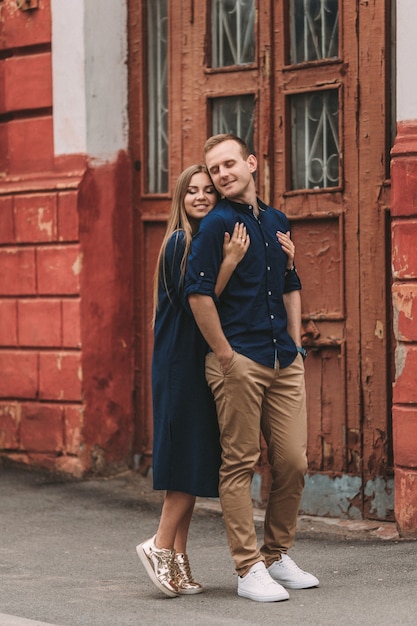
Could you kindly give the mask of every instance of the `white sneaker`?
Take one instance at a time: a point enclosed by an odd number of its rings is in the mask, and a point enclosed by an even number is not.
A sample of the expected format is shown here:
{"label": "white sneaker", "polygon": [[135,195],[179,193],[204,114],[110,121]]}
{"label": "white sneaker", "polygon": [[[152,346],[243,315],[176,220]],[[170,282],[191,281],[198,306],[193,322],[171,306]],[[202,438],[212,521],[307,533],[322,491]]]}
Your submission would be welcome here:
{"label": "white sneaker", "polygon": [[263,561],[254,564],[249,571],[244,577],[238,577],[238,595],[259,602],[272,602],[286,600],[289,598],[288,592],[279,584],[273,580],[267,570]]}
{"label": "white sneaker", "polygon": [[291,589],[304,589],[319,586],[319,580],[313,575],[300,569],[292,559],[287,554],[282,554],[281,559],[273,562],[270,567],[269,565],[268,571],[271,577],[285,587]]}

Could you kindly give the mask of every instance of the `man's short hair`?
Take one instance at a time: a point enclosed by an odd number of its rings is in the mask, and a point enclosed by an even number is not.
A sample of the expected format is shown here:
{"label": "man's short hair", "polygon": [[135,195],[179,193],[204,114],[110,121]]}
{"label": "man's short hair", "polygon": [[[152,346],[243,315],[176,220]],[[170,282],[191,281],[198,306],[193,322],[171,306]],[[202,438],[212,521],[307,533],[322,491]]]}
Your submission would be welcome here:
{"label": "man's short hair", "polygon": [[204,156],[211,150],[216,146],[224,142],[229,140],[234,141],[240,146],[242,157],[246,160],[249,156],[251,154],[248,146],[244,140],[237,136],[229,133],[225,133],[221,134],[218,134],[211,137],[205,142],[203,150]]}

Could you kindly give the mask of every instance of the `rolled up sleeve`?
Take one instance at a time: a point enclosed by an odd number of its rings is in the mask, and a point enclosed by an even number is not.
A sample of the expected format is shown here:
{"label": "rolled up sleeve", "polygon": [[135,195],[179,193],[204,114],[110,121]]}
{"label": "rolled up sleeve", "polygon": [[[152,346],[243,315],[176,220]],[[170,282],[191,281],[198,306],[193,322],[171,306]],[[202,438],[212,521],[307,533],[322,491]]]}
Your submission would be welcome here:
{"label": "rolled up sleeve", "polygon": [[210,219],[210,214],[200,223],[200,228],[194,237],[192,242],[191,251],[188,259],[185,286],[185,292],[187,297],[191,294],[198,294],[211,296],[216,301],[215,287],[223,254],[223,242],[225,229],[221,219]]}
{"label": "rolled up sleeve", "polygon": [[286,293],[297,290],[301,290],[302,288],[301,282],[295,268],[286,273],[283,293]]}

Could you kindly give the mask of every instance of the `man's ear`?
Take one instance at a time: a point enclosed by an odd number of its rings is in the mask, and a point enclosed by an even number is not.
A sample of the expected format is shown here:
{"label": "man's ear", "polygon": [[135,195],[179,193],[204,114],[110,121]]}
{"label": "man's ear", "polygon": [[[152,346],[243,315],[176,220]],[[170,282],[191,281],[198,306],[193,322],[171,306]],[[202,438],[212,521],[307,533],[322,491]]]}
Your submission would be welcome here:
{"label": "man's ear", "polygon": [[250,154],[247,159],[247,162],[249,166],[251,174],[252,173],[254,173],[256,171],[257,167],[257,159],[255,155],[251,154]]}

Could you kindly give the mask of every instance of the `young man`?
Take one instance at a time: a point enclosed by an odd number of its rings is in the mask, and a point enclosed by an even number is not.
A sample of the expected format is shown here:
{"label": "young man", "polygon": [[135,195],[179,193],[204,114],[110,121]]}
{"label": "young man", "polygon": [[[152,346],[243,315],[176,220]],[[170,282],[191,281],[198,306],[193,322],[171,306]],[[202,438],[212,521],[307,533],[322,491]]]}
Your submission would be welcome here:
{"label": "young man", "polygon": [[[266,205],[257,198],[254,177],[258,162],[241,138],[225,134],[208,138],[204,148],[206,165],[215,187],[223,198],[202,222],[193,243],[186,276],[186,293],[195,318],[211,349],[206,358],[206,376],[215,398],[221,436],[222,462],[220,473],[220,496],[230,549],[238,575],[238,595],[257,601],[278,601],[288,599],[287,589],[313,588],[320,583],[316,577],[300,569],[287,554],[294,541],[298,511],[307,467],[306,452],[306,417],[303,351],[301,344],[301,285],[294,266],[286,253],[285,234],[291,229],[288,220],[283,213]],[[260,428],[268,445],[268,456],[272,471],[272,484],[266,509],[263,547],[258,548],[254,523],[250,488],[254,469],[260,453]],[[215,298],[214,287],[222,257],[222,244],[225,231],[231,233],[236,222],[243,223],[250,238],[249,250],[237,267],[219,299]]]}

